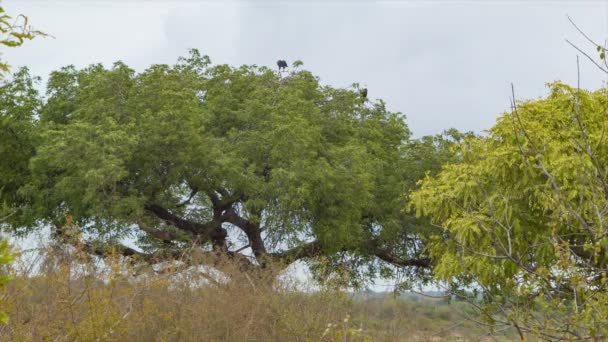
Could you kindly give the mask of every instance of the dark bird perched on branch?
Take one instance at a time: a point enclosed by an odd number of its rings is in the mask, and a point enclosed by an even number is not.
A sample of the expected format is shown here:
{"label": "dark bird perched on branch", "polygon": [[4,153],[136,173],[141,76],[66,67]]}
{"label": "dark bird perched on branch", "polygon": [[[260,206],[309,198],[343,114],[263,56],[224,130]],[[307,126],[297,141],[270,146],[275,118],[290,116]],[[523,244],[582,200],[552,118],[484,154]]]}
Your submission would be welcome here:
{"label": "dark bird perched on branch", "polygon": [[280,72],[282,68],[283,69],[287,68],[287,66],[288,66],[286,61],[284,60],[279,60],[278,59],[277,64],[279,68],[279,70]]}
{"label": "dark bird perched on branch", "polygon": [[367,99],[368,91],[368,89],[366,88],[364,88],[360,90],[361,97],[362,97],[364,101]]}

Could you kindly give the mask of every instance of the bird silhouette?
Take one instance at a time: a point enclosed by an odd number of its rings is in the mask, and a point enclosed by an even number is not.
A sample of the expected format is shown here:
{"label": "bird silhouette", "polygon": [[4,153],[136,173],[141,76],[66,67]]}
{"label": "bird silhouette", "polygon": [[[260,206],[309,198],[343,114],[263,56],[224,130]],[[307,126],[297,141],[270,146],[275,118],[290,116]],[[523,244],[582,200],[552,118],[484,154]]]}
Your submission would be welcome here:
{"label": "bird silhouette", "polygon": [[288,66],[286,61],[284,60],[278,60],[277,63],[277,65],[279,69],[280,72],[282,68],[284,70]]}

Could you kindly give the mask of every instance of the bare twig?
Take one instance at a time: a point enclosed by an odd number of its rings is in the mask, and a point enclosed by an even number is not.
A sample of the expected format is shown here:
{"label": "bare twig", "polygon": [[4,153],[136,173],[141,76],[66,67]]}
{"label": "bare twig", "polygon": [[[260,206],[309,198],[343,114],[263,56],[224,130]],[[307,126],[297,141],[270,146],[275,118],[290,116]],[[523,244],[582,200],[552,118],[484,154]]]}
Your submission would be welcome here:
{"label": "bare twig", "polygon": [[586,57],[597,67],[603,72],[608,74],[608,70],[603,67],[594,60],[591,56],[571,42],[567,39],[565,41],[574,48]]}

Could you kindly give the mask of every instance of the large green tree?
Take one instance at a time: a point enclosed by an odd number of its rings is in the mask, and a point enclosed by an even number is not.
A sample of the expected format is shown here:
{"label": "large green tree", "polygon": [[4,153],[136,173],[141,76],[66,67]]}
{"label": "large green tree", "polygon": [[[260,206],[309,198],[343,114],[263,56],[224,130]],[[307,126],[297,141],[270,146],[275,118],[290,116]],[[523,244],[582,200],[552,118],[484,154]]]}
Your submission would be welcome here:
{"label": "large green tree", "polygon": [[456,147],[457,161],[445,165],[439,175],[427,177],[411,198],[419,213],[431,217],[435,225],[443,228],[442,234],[435,236],[428,245],[431,257],[436,261],[436,277],[459,288],[484,290],[483,304],[480,309],[489,322],[515,327],[523,337],[530,332],[549,340],[566,339],[605,339],[608,335],[608,287],[606,283],[608,270],[608,134],[608,93],[605,89],[589,92],[558,83],[550,84],[550,95],[544,99],[514,104],[512,112],[504,114],[485,136],[467,139]]}
{"label": "large green tree", "polygon": [[[357,85],[347,90],[324,86],[310,72],[294,68],[292,72],[280,74],[265,67],[213,65],[194,49],[188,58],[181,58],[176,65],[154,65],[139,74],[119,61],[109,70],[98,64],[79,70],[71,66],[52,73],[47,86],[47,97],[39,110],[34,93],[22,125],[36,127],[19,150],[13,150],[11,165],[16,165],[14,180],[6,183],[14,197],[9,201],[19,212],[11,217],[11,226],[21,231],[49,224],[58,240],[71,242],[97,255],[117,253],[151,263],[174,258],[193,263],[195,254],[206,263],[227,256],[255,269],[264,268],[269,262],[287,265],[300,259],[323,261],[324,270],[344,270],[352,278],[396,269],[413,274],[430,266],[422,239],[431,227],[402,211],[408,199],[405,195],[428,170],[435,170],[451,156],[447,146],[461,137],[455,133],[413,141],[402,114],[388,111],[383,101],[370,102],[361,97]],[[137,239],[137,249],[122,245],[120,241]]]}

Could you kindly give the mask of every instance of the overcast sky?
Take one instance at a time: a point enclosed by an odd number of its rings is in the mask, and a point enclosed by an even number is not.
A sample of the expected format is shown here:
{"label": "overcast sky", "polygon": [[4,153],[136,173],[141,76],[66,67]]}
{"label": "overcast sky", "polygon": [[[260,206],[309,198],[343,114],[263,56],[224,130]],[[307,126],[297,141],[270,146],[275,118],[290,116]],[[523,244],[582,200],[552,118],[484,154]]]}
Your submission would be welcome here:
{"label": "overcast sky", "polygon": [[[9,13],[26,13],[35,27],[53,35],[55,39],[38,39],[2,55],[13,66],[27,65],[37,75],[46,78],[50,71],[69,64],[81,67],[98,62],[108,65],[120,59],[139,71],[154,63],[173,63],[191,47],[209,55],[214,63],[267,65],[274,68],[277,59],[302,60],[305,67],[320,77],[323,83],[343,88],[356,81],[369,87],[369,97],[384,99],[391,110],[405,113],[410,127],[416,136],[437,133],[449,127],[479,132],[491,126],[497,116],[508,108],[511,82],[515,84],[517,96],[521,98],[536,98],[547,93],[545,83],[555,80],[576,83],[576,51],[565,43],[565,37],[594,51],[568,22],[566,15],[570,15],[589,36],[601,41],[608,38],[608,1],[363,1],[76,1],[47,1],[5,0],[1,2]],[[581,58],[582,85],[587,88],[599,88],[607,78]]]}

